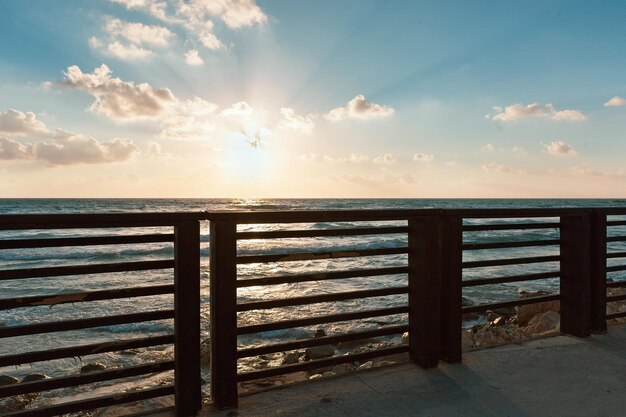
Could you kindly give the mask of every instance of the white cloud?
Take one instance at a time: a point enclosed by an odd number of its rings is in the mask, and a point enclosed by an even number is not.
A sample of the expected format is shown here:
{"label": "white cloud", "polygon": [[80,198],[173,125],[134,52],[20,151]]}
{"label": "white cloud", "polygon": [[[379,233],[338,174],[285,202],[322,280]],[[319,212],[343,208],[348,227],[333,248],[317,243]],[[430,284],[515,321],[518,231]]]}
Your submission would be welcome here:
{"label": "white cloud", "polygon": [[359,154],[351,153],[348,158],[349,163],[350,162],[357,163],[365,162],[369,161],[369,156],[363,154]]}
{"label": "white cloud", "polygon": [[177,12],[181,15],[198,19],[206,19],[210,17],[216,17],[220,19],[232,29],[236,29],[247,26],[252,26],[256,24],[262,24],[267,21],[267,17],[261,8],[257,5],[255,0],[190,0],[189,3],[181,3]]}
{"label": "white cloud", "polygon": [[148,152],[147,152],[150,157],[154,158],[162,155],[162,147],[159,143],[154,141],[150,141],[149,143],[148,141]]}
{"label": "white cloud", "polygon": [[482,147],[482,149],[483,151],[492,152],[495,150],[495,146],[492,144],[491,143],[487,143],[486,145]]}
{"label": "white cloud", "polygon": [[615,96],[609,100],[605,103],[604,104],[605,107],[617,107],[626,105],[626,99],[618,96]]}
{"label": "white cloud", "polygon": [[187,139],[202,139],[207,137],[209,133],[215,129],[214,120],[214,114],[217,109],[217,105],[197,97],[193,99],[177,102],[176,106],[173,106],[170,114],[162,119],[162,123],[163,129],[159,136],[164,138]]}
{"label": "white cloud", "polygon": [[147,11],[152,16],[165,22],[176,22],[177,20],[172,17],[168,10],[168,5],[166,0],[109,0],[112,2],[123,5],[130,10],[134,9]]}
{"label": "white cloud", "polygon": [[544,146],[549,154],[557,156],[573,156],[577,155],[577,151],[569,145],[563,141],[553,141],[548,144]]}
{"label": "white cloud", "polygon": [[498,164],[493,162],[488,164],[482,165],[482,167],[483,171],[488,172],[511,172],[512,170],[508,167],[504,165]]}
{"label": "white cloud", "polygon": [[449,160],[444,164],[447,166],[452,167],[456,167],[457,165],[457,161],[455,160]]}
{"label": "white cloud", "polygon": [[297,157],[298,160],[308,162],[317,161],[318,159],[318,155],[315,153],[309,153],[307,154],[302,154]]}
{"label": "white cloud", "polygon": [[116,41],[107,45],[106,49],[109,55],[123,60],[145,59],[154,56],[154,52],[148,49],[143,48],[135,45],[125,45],[117,41]]}
{"label": "white cloud", "polygon": [[33,112],[24,112],[13,109],[9,109],[0,114],[0,134],[11,136],[28,136],[39,135],[47,133],[48,131],[44,123],[38,120]]}
{"label": "white cloud", "polygon": [[326,155],[323,156],[322,161],[329,163],[362,163],[367,162],[370,160],[369,156],[362,154],[352,153],[346,157],[333,157]]}
{"label": "white cloud", "polygon": [[200,57],[198,51],[194,49],[191,49],[184,54],[185,60],[188,65],[195,66],[202,66],[204,63],[203,59]]}
{"label": "white cloud", "polygon": [[87,92],[95,98],[88,110],[103,114],[115,120],[131,120],[139,118],[152,118],[163,115],[167,108],[175,104],[177,100],[168,88],[155,88],[146,83],[136,84],[111,77],[111,70],[103,64],[91,73],[83,73],[78,66],[74,65],[68,67],[61,82],[65,86]]}
{"label": "white cloud", "polygon": [[222,111],[221,114],[227,116],[236,116],[249,115],[253,113],[253,109],[248,103],[244,101],[239,102],[235,103],[230,107]]}
{"label": "white cloud", "polygon": [[423,162],[429,162],[433,160],[435,155],[431,154],[417,153],[413,155],[413,160]]}
{"label": "white cloud", "polygon": [[364,119],[379,118],[391,116],[395,110],[390,107],[369,102],[363,95],[357,95],[354,99],[350,100],[346,106],[333,109],[324,116],[327,119],[333,121],[339,121],[347,118]]}
{"label": "white cloud", "polygon": [[28,144],[23,144],[17,141],[11,139],[0,137],[0,160],[20,160],[33,159],[32,145]]}
{"label": "white cloud", "polygon": [[512,148],[512,152],[517,155],[526,155],[527,153],[525,149],[521,147],[517,146],[515,146]]}
{"label": "white cloud", "polygon": [[528,118],[540,118],[558,121],[583,121],[588,118],[579,110],[565,110],[557,111],[552,104],[542,104],[536,103],[525,105],[517,103],[504,108],[497,106],[493,108],[493,113],[486,117],[492,120],[507,122],[520,120]]}
{"label": "white cloud", "polygon": [[218,39],[214,33],[208,31],[200,32],[198,39],[202,45],[208,49],[213,50],[225,49],[225,45]]}
{"label": "white cloud", "polygon": [[169,0],[110,0],[116,3],[124,5],[127,9],[141,10],[145,12],[167,24],[182,26],[205,47],[211,50],[225,49],[225,45],[217,37],[213,32],[214,20],[218,19],[225,23],[229,28],[234,30],[255,25],[263,25],[268,19],[264,11],[257,5],[255,0],[191,0],[187,1]]}
{"label": "white cloud", "polygon": [[373,163],[380,164],[391,164],[397,162],[397,161],[393,155],[388,153],[377,157],[372,160]]}
{"label": "white cloud", "polygon": [[278,122],[277,127],[280,129],[287,129],[298,130],[308,135],[311,134],[315,126],[314,122],[308,117],[306,117],[296,114],[294,109],[290,108],[281,108],[280,112],[283,119]]}
{"label": "white cloud", "polygon": [[105,163],[126,161],[140,151],[130,139],[117,138],[107,141],[99,141],[89,136],[58,129],[55,133],[47,135],[53,142],[40,141],[33,144],[23,144],[17,141],[0,137],[0,160],[33,160],[46,162],[50,166]]}
{"label": "white cloud", "polygon": [[170,40],[176,36],[167,28],[162,26],[152,25],[146,25],[141,23],[129,22],[125,22],[119,19],[109,19],[105,25],[105,29],[109,35],[115,39],[124,38],[133,45],[149,45],[159,47],[168,47]]}
{"label": "white cloud", "polygon": [[94,36],[93,36],[89,38],[88,42],[91,48],[96,49],[98,49],[102,47],[103,45],[101,41],[97,38]]}
{"label": "white cloud", "polygon": [[59,129],[52,137],[55,141],[52,143],[40,142],[33,144],[33,152],[36,159],[44,161],[52,166],[82,164],[93,164],[126,161],[139,152],[138,147],[129,139],[115,138],[108,141],[99,141],[89,136],[75,133]]}

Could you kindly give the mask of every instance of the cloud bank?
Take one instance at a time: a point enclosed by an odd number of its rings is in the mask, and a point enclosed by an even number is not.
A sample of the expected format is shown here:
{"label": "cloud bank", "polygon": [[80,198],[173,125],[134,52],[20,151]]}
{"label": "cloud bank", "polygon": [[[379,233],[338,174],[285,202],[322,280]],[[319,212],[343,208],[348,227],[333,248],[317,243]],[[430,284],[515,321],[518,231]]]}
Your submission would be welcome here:
{"label": "cloud bank", "polygon": [[581,111],[568,109],[557,111],[552,104],[542,104],[536,103],[525,105],[517,103],[503,108],[498,106],[493,107],[493,113],[486,117],[492,120],[505,122],[509,122],[532,118],[538,118],[557,121],[583,121],[588,118]]}
{"label": "cloud bank", "polygon": [[357,95],[356,97],[349,101],[345,107],[334,108],[323,117],[331,121],[338,121],[350,118],[353,119],[360,119],[364,120],[368,119],[389,117],[394,113],[394,109],[390,107],[373,103],[369,101],[362,95]]}
{"label": "cloud bank", "polygon": [[[43,122],[39,121],[33,113],[10,109],[0,114],[0,138],[0,160],[11,161],[25,160],[42,161],[49,166],[84,164],[94,164],[127,161],[140,151],[132,140],[124,138],[116,138],[106,141],[97,140],[89,136],[59,129],[51,133]],[[32,143],[23,143],[15,139],[2,136],[12,136],[16,137],[33,136],[43,139]]]}

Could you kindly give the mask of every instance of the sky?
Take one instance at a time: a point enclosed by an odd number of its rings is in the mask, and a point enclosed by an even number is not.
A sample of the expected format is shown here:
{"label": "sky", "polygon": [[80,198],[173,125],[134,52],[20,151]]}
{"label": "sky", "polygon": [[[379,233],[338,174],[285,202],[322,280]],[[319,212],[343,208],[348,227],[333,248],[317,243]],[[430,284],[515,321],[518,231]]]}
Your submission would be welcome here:
{"label": "sky", "polygon": [[326,198],[343,197],[383,198],[540,198],[626,197],[626,24],[626,1],[547,1],[512,1],[288,0],[0,0],[0,197]]}

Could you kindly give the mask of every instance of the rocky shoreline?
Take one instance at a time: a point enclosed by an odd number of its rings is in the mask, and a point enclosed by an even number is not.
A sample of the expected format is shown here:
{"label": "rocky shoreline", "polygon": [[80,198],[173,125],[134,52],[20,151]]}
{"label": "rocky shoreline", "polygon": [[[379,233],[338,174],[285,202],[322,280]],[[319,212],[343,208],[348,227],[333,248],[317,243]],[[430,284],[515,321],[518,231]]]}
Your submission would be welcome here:
{"label": "rocky shoreline", "polygon": [[[558,300],[537,303],[485,312],[481,314],[464,315],[464,321],[479,321],[483,323],[462,329],[462,347],[464,351],[486,348],[511,343],[518,343],[534,338],[558,334],[560,327],[560,305]],[[265,355],[241,361],[240,366],[250,369],[263,369],[276,366],[294,364],[349,354],[367,352],[408,343],[408,333],[404,333],[401,338],[371,339],[312,347],[295,351]],[[240,383],[238,392],[243,395],[302,381],[325,379],[349,373],[407,361],[408,357],[405,353],[359,362],[346,363],[305,372],[299,372]],[[0,412],[25,410],[36,398],[38,394],[34,393],[0,399]],[[32,374],[20,379],[10,375],[0,375],[0,386],[50,378],[42,374]],[[92,372],[106,369],[107,365],[97,362],[91,362],[76,370],[80,373]],[[210,364],[209,339],[205,339],[201,345],[202,365],[207,368]],[[607,313],[626,312],[626,300],[607,304]],[[626,294],[626,288],[610,288],[606,291],[609,296]],[[546,295],[545,291],[531,293],[521,291],[520,298]],[[314,332],[314,337],[323,337],[327,334],[322,327]],[[75,414],[84,416],[97,415],[112,415],[108,413],[86,413]],[[608,324],[617,323],[626,323],[626,318],[610,320]],[[464,305],[472,305],[468,300],[464,300]]]}

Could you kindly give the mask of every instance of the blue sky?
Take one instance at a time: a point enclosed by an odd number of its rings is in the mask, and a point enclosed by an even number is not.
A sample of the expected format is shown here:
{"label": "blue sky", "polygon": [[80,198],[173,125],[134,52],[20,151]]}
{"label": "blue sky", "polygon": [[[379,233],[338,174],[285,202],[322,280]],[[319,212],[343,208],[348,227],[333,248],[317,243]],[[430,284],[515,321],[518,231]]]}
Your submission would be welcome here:
{"label": "blue sky", "polygon": [[375,1],[133,0],[69,1],[0,1],[0,195],[11,197],[623,197],[626,184],[626,98],[626,57],[622,43],[626,36],[626,2],[465,2]]}

